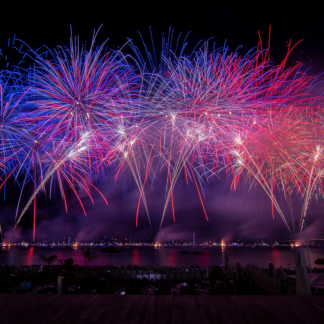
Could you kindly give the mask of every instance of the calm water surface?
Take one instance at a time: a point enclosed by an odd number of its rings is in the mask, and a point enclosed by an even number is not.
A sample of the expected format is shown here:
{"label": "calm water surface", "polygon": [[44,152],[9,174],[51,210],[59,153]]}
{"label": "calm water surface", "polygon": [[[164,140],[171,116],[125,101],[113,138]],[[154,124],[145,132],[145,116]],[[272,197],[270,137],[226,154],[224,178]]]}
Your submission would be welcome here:
{"label": "calm water surface", "polygon": [[[90,261],[89,265],[124,265],[129,264],[143,266],[162,266],[166,265],[179,266],[188,266],[192,265],[209,266],[224,265],[225,255],[227,255],[231,265],[238,261],[243,265],[251,262],[262,267],[267,267],[271,261],[277,267],[281,266],[286,267],[293,267],[295,263],[295,251],[291,248],[263,248],[233,247],[214,247],[198,248],[198,250],[205,253],[202,255],[185,255],[179,254],[183,247],[163,247],[159,248],[147,247],[137,247],[135,248],[123,248],[120,253],[111,254],[107,253],[101,253],[101,248],[93,248],[97,255],[96,259]],[[41,254],[48,256],[55,254],[60,259],[64,260],[71,257],[77,265],[84,265],[84,258],[80,250],[65,249],[31,248],[12,248],[0,248],[0,264],[5,264],[16,265],[21,264],[25,265],[40,264],[45,264],[40,257]],[[317,258],[324,258],[324,248],[310,248],[310,254],[312,267],[316,266],[314,262]],[[308,260],[306,247],[302,249],[306,260]]]}

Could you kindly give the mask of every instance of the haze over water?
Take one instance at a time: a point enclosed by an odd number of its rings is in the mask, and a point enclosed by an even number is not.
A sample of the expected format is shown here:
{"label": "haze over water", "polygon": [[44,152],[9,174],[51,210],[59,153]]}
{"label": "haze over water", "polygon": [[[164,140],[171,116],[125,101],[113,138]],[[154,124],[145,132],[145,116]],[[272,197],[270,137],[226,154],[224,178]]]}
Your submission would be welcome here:
{"label": "haze over water", "polygon": [[[92,248],[97,253],[97,257],[88,264],[91,265],[129,265],[127,264],[142,266],[189,266],[193,265],[206,266],[220,266],[224,264],[226,255],[228,256],[230,265],[234,265],[236,262],[240,262],[243,266],[250,262],[262,267],[267,267],[272,262],[277,267],[293,267],[295,264],[295,250],[290,248],[259,248],[237,247],[228,247],[224,248],[218,247],[197,248],[198,251],[205,252],[201,255],[189,255],[179,254],[183,247],[163,247],[159,248],[147,247],[137,247],[135,248],[123,248],[120,253],[101,253],[101,248]],[[63,249],[27,248],[14,248],[0,248],[0,264],[19,265],[34,265],[45,264],[40,257],[41,254],[48,256],[55,254],[59,260],[65,260],[71,257],[76,265],[84,265],[84,258],[81,250]],[[321,267],[313,262],[317,259],[324,257],[324,249],[320,248],[310,248],[310,254],[312,267]],[[306,248],[303,248],[305,260],[308,260]]]}

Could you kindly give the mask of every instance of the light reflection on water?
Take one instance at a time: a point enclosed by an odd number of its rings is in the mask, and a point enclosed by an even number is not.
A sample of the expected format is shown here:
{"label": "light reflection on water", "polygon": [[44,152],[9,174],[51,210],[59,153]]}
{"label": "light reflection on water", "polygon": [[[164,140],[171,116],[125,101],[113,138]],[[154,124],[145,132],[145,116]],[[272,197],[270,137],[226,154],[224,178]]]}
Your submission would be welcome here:
{"label": "light reflection on water", "polygon": [[[222,257],[222,265],[225,265],[225,247],[223,246],[221,247]],[[236,261],[234,262],[238,262],[240,261]]]}
{"label": "light reflection on water", "polygon": [[[254,249],[246,247],[215,247],[197,248],[198,251],[205,252],[201,255],[192,255],[180,254],[182,247],[163,247],[159,248],[147,247],[137,247],[135,248],[122,248],[121,253],[101,253],[101,248],[92,248],[99,256],[88,264],[91,265],[124,265],[128,264],[137,265],[160,266],[166,265],[179,266],[188,266],[192,265],[207,266],[220,266],[225,264],[225,254],[229,259],[229,264],[234,265],[236,261],[244,265],[250,262],[266,268],[271,261],[277,267],[293,267],[295,263],[295,253],[294,249],[288,248],[256,248]],[[20,248],[13,247],[9,248],[0,248],[0,264],[19,265],[44,264],[40,256],[41,254],[48,257],[54,254],[57,256],[57,260],[65,260],[70,257],[79,265],[84,265],[84,258],[80,249],[62,249],[28,248]],[[310,252],[312,267],[316,266],[314,262],[316,259],[324,257],[324,249],[318,248],[311,248]],[[307,260],[307,250],[303,249],[305,260]]]}

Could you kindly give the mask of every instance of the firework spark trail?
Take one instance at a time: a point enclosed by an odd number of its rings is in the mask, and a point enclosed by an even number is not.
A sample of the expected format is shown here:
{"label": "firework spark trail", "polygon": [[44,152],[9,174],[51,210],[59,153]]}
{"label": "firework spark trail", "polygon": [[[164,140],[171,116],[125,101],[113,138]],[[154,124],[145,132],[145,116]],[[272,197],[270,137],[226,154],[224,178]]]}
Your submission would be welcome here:
{"label": "firework spark trail", "polygon": [[[161,228],[170,201],[172,206],[172,217],[175,222],[174,191],[181,176],[197,190],[205,215],[208,220],[203,201],[204,191],[202,186],[223,179],[235,190],[240,180],[244,179],[250,186],[260,186],[270,198],[273,217],[275,209],[289,230],[288,222],[276,198],[276,192],[290,199],[294,188],[303,198],[300,229],[312,198],[324,194],[322,186],[324,165],[321,150],[323,141],[321,96],[311,94],[317,79],[301,72],[301,63],[286,69],[287,58],[292,49],[289,43],[287,55],[279,65],[270,62],[270,49],[263,50],[261,41],[256,50],[251,50],[244,57],[226,48],[209,50],[209,44],[205,43],[189,55],[184,55],[185,44],[172,52],[172,31],[168,39],[163,38],[161,55],[150,54],[144,44],[148,63],[133,42],[128,42],[134,52],[133,56],[121,51],[106,50],[107,42],[95,47],[95,32],[89,50],[80,46],[78,39],[71,37],[70,48],[47,49],[42,53],[30,50],[29,54],[36,64],[24,73],[1,72],[0,79],[1,114],[0,119],[0,166],[3,179],[2,187],[12,176],[21,186],[15,221],[15,228],[34,201],[33,239],[35,239],[36,215],[36,199],[41,190],[45,193],[48,182],[50,198],[54,189],[54,177],[58,179],[58,185],[67,213],[68,204],[65,188],[71,188],[85,213],[85,209],[77,191],[83,189],[93,203],[90,190],[96,190],[104,198],[97,186],[102,180],[110,181],[108,174],[116,181],[129,169],[140,195],[136,211],[136,226],[138,222],[139,205],[142,200],[151,226],[148,206],[143,187],[165,183],[165,202],[160,224]],[[17,218],[23,190],[31,180],[34,184],[34,192]]]}
{"label": "firework spark trail", "polygon": [[[175,72],[172,71],[168,73],[168,78],[171,74],[171,82],[177,81],[175,86],[172,85],[170,92],[172,96],[172,101],[174,101],[174,97],[178,96],[176,103],[179,103],[181,96],[184,100],[191,96],[189,104],[187,99],[183,106],[188,108],[188,106],[192,108],[192,110],[188,112],[189,118],[193,115],[194,117],[198,114],[208,114],[212,116],[214,112],[219,118],[220,114],[219,112],[223,112],[225,108],[230,115],[234,117],[235,109],[232,108],[229,112],[226,106],[223,101],[221,105],[219,103],[221,94],[224,98],[224,93],[214,94],[215,90],[220,88],[225,89],[230,93],[231,87],[222,85],[221,87],[217,86],[212,81],[216,80],[218,84],[222,79],[216,70],[216,79],[214,74],[211,76],[215,79],[210,80],[210,75],[206,75],[206,61],[204,61],[204,70],[201,69],[199,65],[197,69],[197,64],[193,66],[189,64],[188,68],[188,61],[184,59],[184,67],[179,67],[179,63],[175,68]],[[272,83],[268,85],[268,90],[266,86],[261,87],[259,86],[260,82],[258,82],[255,86],[253,77],[247,80],[253,82],[247,85],[252,86],[253,92],[249,91],[254,98],[252,102],[253,106],[261,106],[270,105],[277,101],[272,98],[271,95],[273,91],[272,88],[279,88],[279,86],[273,86]],[[267,64],[262,64],[260,67],[255,69],[254,74],[260,74],[260,70],[262,70],[262,75],[264,80],[266,77],[263,72]],[[175,118],[179,119],[179,110],[174,112],[168,113],[167,118],[170,114],[175,121]],[[266,96],[271,98],[262,99],[261,103],[255,101],[255,98],[263,95],[266,92]],[[215,97],[217,98],[217,105],[215,110],[213,111],[210,102],[212,102]],[[223,59],[223,57],[217,57],[218,60],[228,66],[227,58]],[[236,88],[238,82],[231,80],[226,76],[227,79],[224,81],[230,81],[231,85],[236,84]],[[242,108],[249,107],[249,103],[246,98]],[[232,98],[237,99],[237,96],[233,95],[229,97],[225,95],[227,101]],[[271,189],[271,193],[270,197],[272,202],[274,201],[273,190]],[[167,111],[172,104],[167,103],[165,107]],[[190,72],[190,68],[194,71],[188,76],[183,74]],[[203,102],[197,110],[197,101]],[[229,126],[228,121],[225,121],[225,128]],[[277,71],[270,73],[268,72],[269,75],[273,74],[277,74]],[[165,83],[162,84],[163,90],[160,92],[163,92],[165,85]],[[170,189],[169,193],[172,192],[172,185],[170,185]],[[215,70],[215,65],[212,60],[212,65]],[[206,98],[210,93],[212,98]],[[277,210],[280,207],[275,202]],[[200,89],[204,90],[203,91],[203,96],[201,93]],[[233,108],[237,108],[241,109],[238,105]],[[241,65],[246,66],[245,61]],[[209,106],[206,112],[206,104]],[[201,105],[205,111],[201,111]],[[168,200],[170,195],[167,195],[167,202]],[[285,92],[283,98],[285,99],[286,95]],[[281,217],[285,218],[284,217],[280,211]],[[231,124],[235,127],[235,122]],[[240,64],[235,63],[236,67]],[[179,74],[179,71],[182,72],[182,75]],[[174,92],[178,92],[175,96]],[[172,129],[172,137],[173,135],[173,127]],[[224,128],[220,132],[224,132]],[[280,82],[281,84],[281,79],[278,78]],[[231,60],[234,57],[230,57]],[[267,84],[264,81],[263,84]],[[180,89],[180,96],[179,93],[179,88]],[[257,89],[258,93],[255,93]],[[194,95],[198,92],[198,95]],[[162,220],[164,216],[164,212],[162,218]],[[173,64],[168,64],[171,66]],[[167,168],[170,170],[170,167]],[[263,182],[266,184],[266,181]],[[248,64],[250,65],[250,61]],[[212,86],[210,85],[212,82]],[[168,161],[169,166],[169,160]]]}
{"label": "firework spark trail", "polygon": [[[150,170],[153,163],[154,158],[153,157],[151,162],[150,160],[151,156],[154,146],[155,143],[153,143],[153,145],[151,149],[147,160],[147,164],[145,172],[145,178],[143,183],[142,188],[140,192],[140,195],[137,208],[136,217],[136,228],[138,224],[138,216],[140,204],[141,199],[144,192],[144,187],[146,183],[148,176],[148,174]],[[149,218],[149,221],[152,228],[152,226],[150,220]],[[148,215],[148,212],[147,213]]]}
{"label": "firework spark trail", "polygon": [[[20,215],[17,220],[14,228],[16,228],[20,221],[23,216],[34,199],[37,195],[42,189],[46,183],[59,168],[68,160],[77,160],[78,154],[83,151],[86,150],[86,146],[81,146],[86,144],[88,134],[84,134],[79,141],[72,146],[66,153],[61,160],[54,163],[54,167],[52,164],[49,169],[44,176],[44,178],[41,184],[39,184],[33,194],[30,198]],[[79,198],[80,204],[81,202]]]}
{"label": "firework spark trail", "polygon": [[135,165],[137,173],[135,171],[132,164],[127,155],[126,155],[125,159],[126,159],[134,177],[134,179],[138,187],[139,191],[141,194],[142,199],[148,218],[151,227],[151,222],[149,214],[148,207],[146,201],[145,195],[142,191],[143,185],[141,180],[140,175],[136,166],[136,163]]}
{"label": "firework spark trail", "polygon": [[4,74],[3,72],[0,76],[0,143],[0,148],[1,166],[4,167],[3,174],[10,174],[13,169],[20,170],[16,167],[21,163],[25,150],[27,149],[25,141],[26,135],[26,131],[25,127],[28,127],[24,121],[24,113],[21,108],[21,106],[26,99],[26,95],[30,89],[23,89],[19,83],[21,82],[20,77],[12,73]]}
{"label": "firework spark trail", "polygon": [[[115,151],[115,147],[119,145],[122,136],[120,129],[132,126],[135,115],[131,108],[132,100],[137,87],[136,81],[139,77],[127,63],[125,58],[118,53],[104,52],[105,43],[98,48],[94,49],[94,39],[89,51],[80,48],[78,42],[71,37],[70,50],[60,48],[48,51],[52,58],[47,60],[47,56],[35,54],[36,67],[30,72],[32,79],[29,106],[36,118],[33,125],[38,138],[40,133],[47,133],[42,142],[44,152],[50,152],[52,144],[57,145],[60,141],[77,142],[85,131],[89,135],[87,149],[82,155],[82,166],[88,170],[89,177],[95,179],[105,176],[105,168],[99,168],[106,156]],[[73,160],[71,164],[71,173],[67,181],[67,175],[61,170],[57,170],[58,183],[65,206],[67,212],[67,204],[63,181],[67,182],[75,193],[74,183],[80,171],[77,165],[79,161]],[[34,205],[34,222],[35,224],[36,199]],[[47,153],[38,158],[42,161]],[[36,169],[35,171],[34,181],[36,187]],[[58,162],[63,157],[55,157]],[[148,212],[144,195],[143,197],[144,203]],[[39,183],[46,184],[41,178]],[[83,187],[80,182],[79,186]]]}

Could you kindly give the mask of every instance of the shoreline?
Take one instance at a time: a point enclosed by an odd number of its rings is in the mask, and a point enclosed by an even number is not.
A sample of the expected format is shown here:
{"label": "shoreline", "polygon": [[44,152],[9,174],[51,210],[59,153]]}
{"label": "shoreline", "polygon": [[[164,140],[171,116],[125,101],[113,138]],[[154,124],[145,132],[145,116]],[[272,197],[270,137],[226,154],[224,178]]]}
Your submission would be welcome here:
{"label": "shoreline", "polygon": [[[26,249],[35,248],[53,250],[66,250],[64,249],[73,250],[79,250],[83,248],[102,249],[110,246],[108,245],[99,246],[93,245],[84,245],[74,246],[70,245],[70,246],[66,245],[52,246],[35,245],[31,246],[12,245],[8,246],[0,246],[0,249],[8,250],[12,248]],[[240,248],[263,249],[287,249],[294,250],[296,246],[255,246],[249,245],[221,246],[212,245],[208,246],[196,246],[195,249],[204,250],[202,249],[219,248],[223,249],[232,248]],[[121,248],[122,250],[138,248],[151,248],[155,249],[172,248],[186,249],[191,250],[195,247],[186,245],[180,246],[168,246],[170,245],[163,246],[141,245],[114,245],[117,247]],[[310,244],[309,249],[324,249],[324,246],[311,246]],[[307,248],[307,246],[302,245],[297,247]]]}

